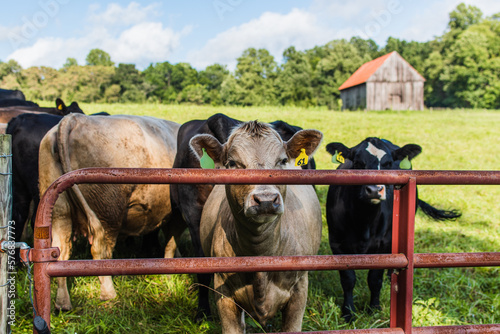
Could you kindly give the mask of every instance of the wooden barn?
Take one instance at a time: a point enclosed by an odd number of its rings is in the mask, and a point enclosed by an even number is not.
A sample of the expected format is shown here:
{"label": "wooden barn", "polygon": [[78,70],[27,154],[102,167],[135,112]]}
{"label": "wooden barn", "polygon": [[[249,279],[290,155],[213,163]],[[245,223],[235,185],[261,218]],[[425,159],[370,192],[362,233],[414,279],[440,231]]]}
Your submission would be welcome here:
{"label": "wooden barn", "polygon": [[403,58],[395,51],[392,52],[364,64],[348,79],[339,87],[342,101],[342,110],[355,110],[359,109],[366,110],[423,110],[424,106],[424,85],[425,79]]}

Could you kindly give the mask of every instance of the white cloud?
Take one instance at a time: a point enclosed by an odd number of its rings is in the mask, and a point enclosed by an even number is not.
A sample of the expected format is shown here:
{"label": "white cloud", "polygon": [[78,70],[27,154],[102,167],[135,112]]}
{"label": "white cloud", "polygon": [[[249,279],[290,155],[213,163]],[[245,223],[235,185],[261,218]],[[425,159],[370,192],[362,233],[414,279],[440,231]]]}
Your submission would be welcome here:
{"label": "white cloud", "polygon": [[[15,59],[25,68],[32,66],[48,66],[60,68],[68,57],[76,58],[79,64],[85,64],[85,58],[90,50],[94,48],[99,48],[110,54],[112,60],[116,63],[135,63],[139,69],[147,67],[150,63],[165,61],[180,45],[182,37],[190,33],[192,27],[186,26],[182,31],[175,31],[168,27],[164,27],[162,23],[148,21],[158,6],[154,4],[143,7],[133,1],[126,8],[116,4],[111,4],[100,14],[98,5],[93,5],[89,7],[90,14],[88,18],[88,22],[95,22],[92,28],[81,37],[73,38],[61,38],[49,37],[39,38],[33,45],[19,48],[9,55],[6,59]],[[0,26],[0,35],[2,31]]]}
{"label": "white cloud", "polygon": [[137,2],[131,2],[127,7],[123,7],[116,3],[109,4],[104,12],[98,12],[101,6],[97,5],[93,5],[89,7],[90,12],[88,20],[96,24],[109,25],[128,25],[135,24],[151,20],[152,17],[156,17],[158,8],[161,5],[158,3],[154,3],[147,6],[143,7]]}
{"label": "white cloud", "polygon": [[167,27],[163,27],[162,23],[149,22],[137,24],[124,31],[118,36],[111,35],[105,28],[97,28],[84,37],[67,39],[59,38],[39,38],[34,45],[16,50],[7,58],[17,60],[24,68],[42,65],[60,68],[68,57],[73,57],[77,59],[79,64],[85,64],[85,57],[91,49],[98,48],[108,52],[115,63],[135,63],[138,68],[144,68],[153,62],[165,61],[169,56],[180,44],[181,37],[190,31],[189,26],[179,33]]}
{"label": "white cloud", "polygon": [[294,9],[286,15],[268,12],[262,14],[259,18],[229,29],[217,35],[211,39],[200,49],[189,53],[186,59],[195,67],[202,68],[215,63],[227,64],[230,69],[235,69],[236,59],[242,54],[244,50],[251,47],[258,48],[266,48],[275,58],[279,63],[283,51],[290,46],[294,46],[299,50],[313,47],[318,44],[323,44],[335,38],[334,33],[317,24],[315,15],[299,9]]}

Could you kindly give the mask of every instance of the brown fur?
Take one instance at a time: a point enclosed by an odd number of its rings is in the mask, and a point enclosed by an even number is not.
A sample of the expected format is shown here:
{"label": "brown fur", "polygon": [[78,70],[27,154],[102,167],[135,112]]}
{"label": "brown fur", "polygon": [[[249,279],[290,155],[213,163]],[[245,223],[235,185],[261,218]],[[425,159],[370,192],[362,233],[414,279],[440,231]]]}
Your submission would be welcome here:
{"label": "brown fur", "polygon": [[[42,194],[56,178],[69,171],[87,167],[172,168],[176,150],[176,140],[179,124],[150,117],[126,116],[87,116],[79,114],[72,114],[63,118],[60,123],[47,133],[40,144],[39,166],[40,193]],[[118,235],[140,235],[145,234],[161,226],[171,215],[169,185],[81,184],[74,187],[60,196],[53,210],[53,246],[61,249],[61,260],[68,260],[71,252],[71,235],[75,233],[86,235],[92,244],[91,251],[94,259],[106,259],[111,257]],[[71,304],[64,277],[59,279],[56,307],[62,309],[71,309]],[[110,299],[116,295],[110,278],[101,278],[101,299]],[[175,243],[172,239],[165,251],[166,256],[172,257],[175,250]]]}
{"label": "brown fur", "polygon": [[[283,255],[313,255],[317,253],[320,244],[322,222],[319,201],[312,186],[298,185],[216,185],[205,204],[201,220],[201,241],[205,255],[217,257]],[[300,331],[307,298],[308,280],[308,272],[274,272],[272,273],[220,273],[215,275],[214,286],[217,291],[216,300],[224,333],[244,333],[244,325],[240,310],[235,303],[242,307],[253,317],[263,324],[281,311],[283,315],[282,331]],[[191,144],[193,150],[200,157],[204,147],[217,165],[229,168],[264,169],[285,169],[291,167],[301,148],[305,148],[309,155],[313,154],[321,142],[322,134],[315,130],[301,130],[287,142],[283,142],[278,134],[267,125],[256,122],[249,122],[234,130],[226,144],[222,145],[211,135],[201,135],[193,137]],[[273,209],[265,209],[261,198],[274,204]]]}

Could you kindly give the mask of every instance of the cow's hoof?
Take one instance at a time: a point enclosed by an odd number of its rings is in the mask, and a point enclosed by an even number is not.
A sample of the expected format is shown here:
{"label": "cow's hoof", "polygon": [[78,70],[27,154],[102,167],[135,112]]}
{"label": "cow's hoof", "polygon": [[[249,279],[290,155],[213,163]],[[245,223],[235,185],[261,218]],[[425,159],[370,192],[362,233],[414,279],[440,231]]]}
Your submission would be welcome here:
{"label": "cow's hoof", "polygon": [[209,322],[213,320],[210,310],[204,310],[198,309],[195,318],[196,323],[200,323],[204,321],[209,321]]}
{"label": "cow's hoof", "polygon": [[117,297],[117,295],[115,291],[111,291],[113,292],[101,292],[100,299],[100,300],[105,301],[113,299]]}
{"label": "cow's hoof", "polygon": [[355,320],[355,312],[350,309],[344,309],[342,312],[342,316],[344,319],[346,323],[350,323]]}
{"label": "cow's hoof", "polygon": [[56,301],[55,306],[56,311],[61,312],[66,312],[72,310],[72,306],[71,302],[64,302]]}

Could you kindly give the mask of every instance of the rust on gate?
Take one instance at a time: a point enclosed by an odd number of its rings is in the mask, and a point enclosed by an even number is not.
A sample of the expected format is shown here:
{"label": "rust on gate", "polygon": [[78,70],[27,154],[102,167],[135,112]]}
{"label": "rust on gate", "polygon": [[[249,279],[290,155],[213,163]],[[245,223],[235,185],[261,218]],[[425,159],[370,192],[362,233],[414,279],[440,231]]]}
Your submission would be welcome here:
{"label": "rust on gate", "polygon": [[[379,171],[367,170],[212,170],[190,169],[88,168],[70,172],[60,177],[47,189],[40,202],[36,218],[34,248],[28,255],[34,263],[34,304],[39,315],[50,325],[50,278],[60,276],[80,276],[117,275],[232,272],[245,271],[322,270],[384,268],[398,270],[399,274],[393,274],[391,280],[391,314],[390,329],[348,330],[353,333],[491,333],[500,332],[500,325],[486,325],[423,327],[412,327],[411,316],[414,268],[490,266],[500,266],[500,253],[413,254],[416,185],[500,185],[500,171],[434,171],[390,170]],[[51,217],[53,207],[60,193],[76,184],[83,183],[134,184],[307,184],[325,185],[336,184],[342,185],[387,184],[396,185],[394,200],[393,254],[375,255],[354,255],[279,257],[199,258],[163,259],[101,260],[56,261],[60,250],[51,247]],[[335,333],[346,332],[334,330],[313,333]]]}

